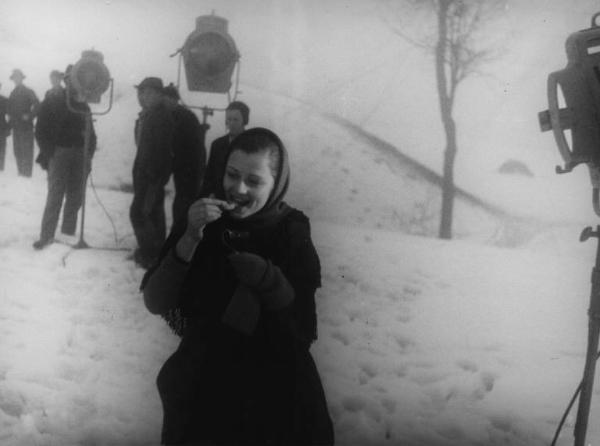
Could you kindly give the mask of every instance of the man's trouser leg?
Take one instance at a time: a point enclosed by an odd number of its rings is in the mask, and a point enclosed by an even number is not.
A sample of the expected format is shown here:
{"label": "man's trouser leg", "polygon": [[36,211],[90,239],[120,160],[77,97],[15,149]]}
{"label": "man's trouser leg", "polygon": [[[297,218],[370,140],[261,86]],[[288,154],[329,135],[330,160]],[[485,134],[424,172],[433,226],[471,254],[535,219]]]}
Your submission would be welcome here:
{"label": "man's trouser leg", "polygon": [[6,138],[7,137],[4,136],[0,137],[0,171],[4,170],[5,163],[6,145]]}
{"label": "man's trouser leg", "polygon": [[13,147],[17,165],[18,173],[19,175],[24,176],[31,177],[33,166],[33,149],[34,143],[33,134],[33,130],[29,128],[15,128],[13,131]]}
{"label": "man's trouser leg", "polygon": [[[62,233],[69,235],[74,235],[76,231],[78,212],[81,207],[83,200],[83,196],[85,189],[83,182],[83,148],[72,148],[73,152],[72,163],[67,173],[66,184],[66,192],[61,230]],[[86,168],[86,179],[88,173]]]}
{"label": "man's trouser leg", "polygon": [[42,224],[40,238],[42,240],[49,240],[53,238],[55,233],[62,203],[66,188],[66,179],[69,171],[72,152],[72,149],[58,147],[49,162],[48,169],[48,191],[47,198],[42,220]]}
{"label": "man's trouser leg", "polygon": [[153,192],[154,198],[150,219],[154,228],[153,230],[154,238],[153,255],[157,257],[166,238],[166,217],[164,205],[165,195],[164,186],[157,186]]}
{"label": "man's trouser leg", "polygon": [[[134,186],[134,198],[130,210],[130,218],[138,244],[140,253],[148,259],[152,259],[157,256],[164,241],[166,232],[164,220],[164,186],[144,179],[143,181],[139,181]],[[161,206],[163,222],[161,227],[159,214]]]}

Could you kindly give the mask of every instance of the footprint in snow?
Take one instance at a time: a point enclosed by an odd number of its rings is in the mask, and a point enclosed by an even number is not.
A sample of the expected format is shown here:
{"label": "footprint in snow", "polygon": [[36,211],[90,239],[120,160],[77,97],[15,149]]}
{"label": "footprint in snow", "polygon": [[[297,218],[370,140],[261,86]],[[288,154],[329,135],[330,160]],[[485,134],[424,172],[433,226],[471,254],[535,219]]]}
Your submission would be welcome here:
{"label": "footprint in snow", "polygon": [[407,285],[403,287],[401,297],[402,300],[410,302],[415,301],[418,296],[421,292],[420,289],[415,286],[411,285]]}
{"label": "footprint in snow", "polygon": [[342,399],[342,405],[347,411],[352,412],[358,412],[364,409],[366,405],[366,402],[364,398],[357,396],[348,396]]}
{"label": "footprint in snow", "polygon": [[373,378],[378,374],[377,370],[372,364],[364,363],[360,366],[359,378],[359,382],[362,386],[366,384]]}
{"label": "footprint in snow", "polygon": [[471,360],[465,359],[461,359],[456,362],[457,366],[461,368],[462,370],[475,373],[479,370],[479,368],[475,362]]}
{"label": "footprint in snow", "polygon": [[481,372],[480,374],[479,383],[478,387],[472,392],[472,396],[477,400],[483,399],[486,395],[492,391],[495,383],[496,378],[495,375],[489,372]]}
{"label": "footprint in snow", "polygon": [[416,345],[415,341],[411,338],[405,335],[397,333],[393,335],[395,341],[399,348],[401,353],[405,353],[412,347]]}
{"label": "footprint in snow", "polygon": [[396,401],[391,399],[392,398],[384,398],[380,401],[382,405],[390,415],[394,413],[396,411],[397,403]]}
{"label": "footprint in snow", "polygon": [[349,337],[348,335],[338,330],[332,332],[332,338],[339,341],[344,345],[346,346],[350,344]]}

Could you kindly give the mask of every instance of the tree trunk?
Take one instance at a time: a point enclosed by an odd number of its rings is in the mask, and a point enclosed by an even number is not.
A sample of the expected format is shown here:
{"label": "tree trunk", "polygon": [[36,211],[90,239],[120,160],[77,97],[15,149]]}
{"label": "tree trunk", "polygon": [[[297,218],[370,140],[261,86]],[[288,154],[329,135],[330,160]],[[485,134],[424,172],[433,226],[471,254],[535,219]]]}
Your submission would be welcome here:
{"label": "tree trunk", "polygon": [[453,213],[454,201],[454,191],[455,193],[453,170],[457,150],[456,143],[456,136],[455,123],[450,116],[444,123],[447,142],[446,150],[444,156],[443,182],[442,191],[441,218],[440,222],[439,237],[442,239],[452,239],[452,234]]}
{"label": "tree trunk", "polygon": [[436,75],[441,117],[443,123],[446,139],[446,148],[444,156],[441,214],[439,233],[439,237],[443,239],[452,239],[452,230],[454,195],[454,185],[453,170],[457,150],[456,137],[456,127],[452,115],[453,97],[451,93],[454,89],[449,86],[446,71],[446,57],[448,33],[447,24],[447,18],[449,6],[452,0],[439,0],[438,21],[438,42],[436,48]]}

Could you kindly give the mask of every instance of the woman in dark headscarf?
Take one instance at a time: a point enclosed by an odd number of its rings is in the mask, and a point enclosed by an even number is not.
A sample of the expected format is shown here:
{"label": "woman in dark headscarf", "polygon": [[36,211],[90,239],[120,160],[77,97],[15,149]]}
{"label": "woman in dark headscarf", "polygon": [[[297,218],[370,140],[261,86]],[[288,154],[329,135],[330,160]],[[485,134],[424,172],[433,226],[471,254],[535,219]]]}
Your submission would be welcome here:
{"label": "woman in dark headscarf", "polygon": [[334,435],[322,385],[309,349],[316,336],[315,290],[320,286],[320,263],[310,237],[309,220],[304,214],[282,202],[289,183],[289,164],[286,150],[277,135],[267,129],[255,128],[241,133],[231,144],[221,188],[216,195],[199,199],[189,208],[187,228],[183,234],[173,234],[166,243],[162,261],[145,276],[143,288],[146,306],[153,313],[163,315],[182,340],[177,350],[164,364],[156,380],[164,409],[162,444],[228,445],[332,445]]}

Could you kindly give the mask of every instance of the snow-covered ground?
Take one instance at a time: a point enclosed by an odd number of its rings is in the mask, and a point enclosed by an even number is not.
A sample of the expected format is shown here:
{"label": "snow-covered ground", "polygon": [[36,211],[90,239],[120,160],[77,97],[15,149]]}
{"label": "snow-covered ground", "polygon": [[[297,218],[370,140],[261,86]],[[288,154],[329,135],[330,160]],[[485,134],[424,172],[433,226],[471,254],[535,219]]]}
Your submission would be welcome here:
{"label": "snow-covered ground", "polygon": [[[138,288],[143,271],[125,258],[135,244],[127,213],[132,196],[120,190],[129,183],[134,150],[132,128],[138,109],[133,86],[148,74],[175,81],[176,61],[168,57],[192,30],[194,17],[215,10],[230,20],[230,29],[243,53],[241,99],[252,105],[251,126],[267,126],[280,134],[290,150],[293,177],[288,200],[311,217],[314,238],[323,266],[323,286],[318,295],[319,339],[312,349],[325,385],[339,445],[482,445],[547,445],[582,374],[587,334],[587,310],[596,241],[578,242],[580,229],[597,221],[591,209],[589,183],[584,167],[570,175],[555,176],[552,165],[560,163],[551,135],[538,132],[537,111],[544,109],[546,73],[564,67],[563,43],[568,33],[587,26],[596,6],[591,0],[510,2],[504,23],[508,54],[493,67],[494,78],[476,78],[461,87],[457,112],[461,148],[457,162],[457,184],[516,217],[494,215],[462,200],[456,201],[455,241],[435,240],[439,203],[438,190],[419,175],[325,116],[331,112],[365,128],[429,167],[439,171],[443,142],[437,115],[430,60],[400,42],[384,24],[380,1],[249,1],[142,0],[4,0],[0,30],[0,61],[7,78],[12,67],[23,68],[28,82],[42,96],[50,69],[61,68],[92,46],[103,51],[116,83],[113,110],[95,121],[100,142],[87,195],[85,239],[95,249],[73,250],[74,237],[36,253],[30,245],[37,238],[46,193],[45,174],[36,167],[32,180],[17,177],[9,139],[6,171],[0,174],[0,446],[102,446],[157,445],[162,413],[154,382],[157,372],[179,341],[159,318],[146,312]],[[495,169],[508,157],[526,161],[535,177],[500,175]],[[598,389],[594,392],[588,441],[600,445]],[[208,142],[223,133],[222,113],[211,118]],[[568,419],[559,445],[572,444],[574,411]],[[185,99],[195,104],[198,97],[184,94]],[[2,94],[11,89],[6,79]]]}
{"label": "snow-covered ground", "polygon": [[[392,231],[329,222],[313,217],[313,236],[323,264],[323,287],[319,292],[319,339],[312,349],[324,381],[339,445],[548,445],[558,420],[581,375],[585,348],[589,273],[594,255],[594,244],[577,242],[577,227],[548,229],[522,247],[507,249],[471,240],[446,242]],[[0,177],[0,204],[2,211],[0,243],[0,445],[157,445],[162,412],[153,379],[178,342],[160,319],[146,312],[138,288],[143,271],[126,259],[128,252],[96,249],[74,250],[67,244],[57,243],[38,253],[30,247],[37,233],[45,195],[45,175],[37,169],[31,181],[16,176],[12,163]],[[94,248],[132,247],[134,243],[126,215],[132,195],[100,188],[97,193],[114,222],[114,229],[89,187],[85,239]],[[600,441],[600,430],[590,422],[590,439]],[[572,416],[560,444],[569,445]],[[62,236],[64,242],[77,242]]]}

